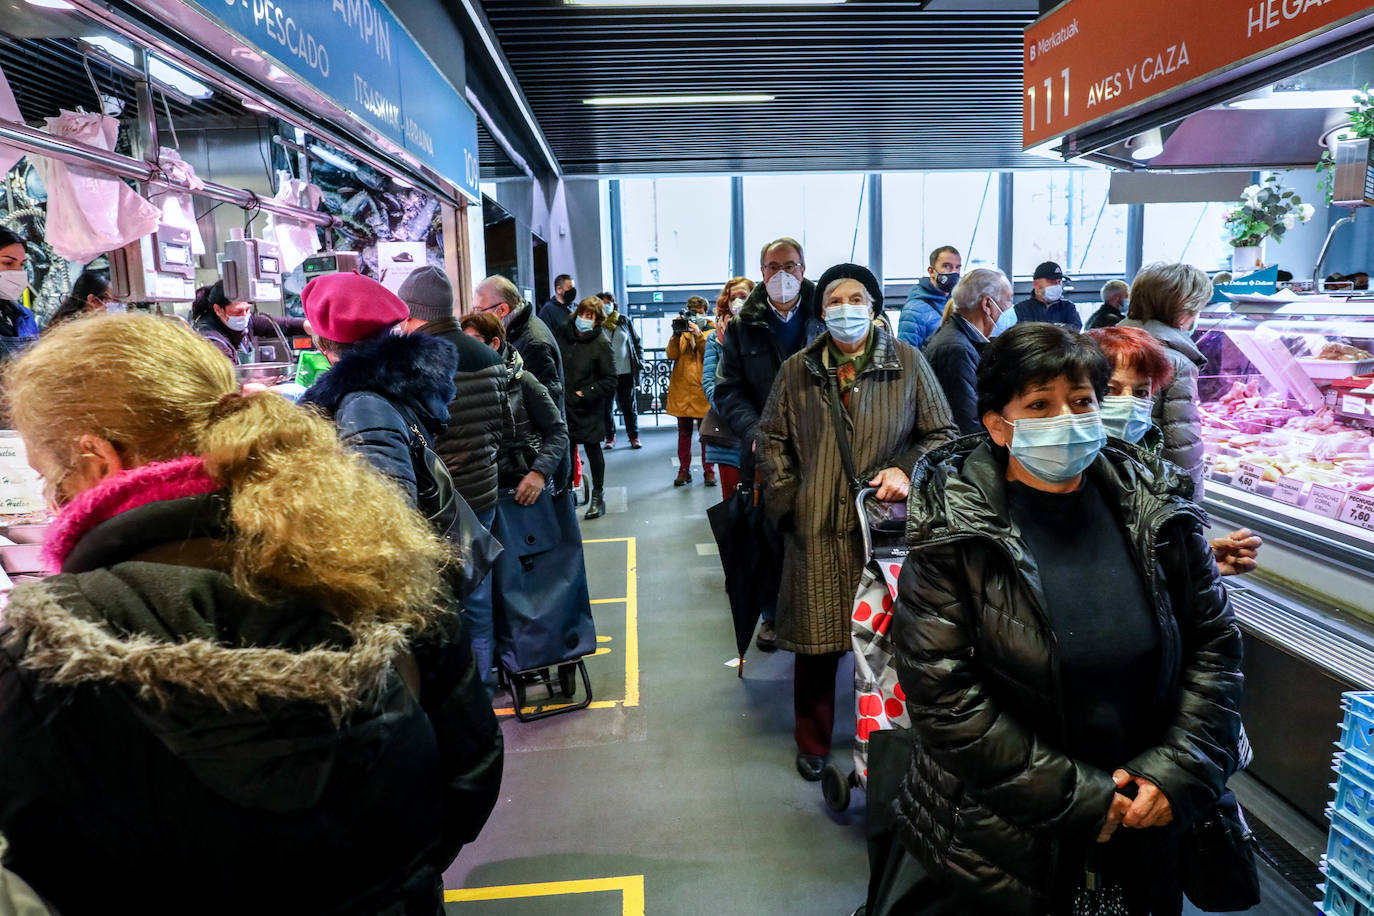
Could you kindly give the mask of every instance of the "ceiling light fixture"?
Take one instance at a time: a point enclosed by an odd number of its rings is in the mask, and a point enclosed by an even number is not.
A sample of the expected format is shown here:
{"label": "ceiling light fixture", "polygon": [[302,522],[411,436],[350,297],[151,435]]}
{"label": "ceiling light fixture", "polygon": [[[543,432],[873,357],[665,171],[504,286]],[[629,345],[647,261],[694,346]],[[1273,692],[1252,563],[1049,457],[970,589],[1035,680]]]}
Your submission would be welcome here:
{"label": "ceiling light fixture", "polygon": [[697,94],[693,95],[625,96],[607,96],[584,99],[582,104],[594,106],[647,106],[705,104],[766,103],[775,101],[775,96],[766,94]]}
{"label": "ceiling light fixture", "polygon": [[1164,142],[1161,129],[1153,128],[1131,138],[1125,144],[1126,148],[1130,150],[1132,159],[1139,161],[1153,160],[1164,152]]}
{"label": "ceiling light fixture", "polygon": [[242,103],[243,107],[251,111],[269,114],[271,113],[270,109],[258,102],[249,100],[243,100]]}
{"label": "ceiling light fixture", "polygon": [[26,0],[28,5],[44,9],[65,11],[75,9],[74,5],[66,0]]}
{"label": "ceiling light fixture", "polygon": [[564,0],[565,5],[608,8],[623,7],[673,7],[694,6],[698,7],[717,6],[806,6],[841,5],[848,0]]}
{"label": "ceiling light fixture", "polygon": [[407,179],[397,176],[392,176],[391,179],[392,183],[396,186],[403,189],[414,189],[415,185]]}
{"label": "ceiling light fixture", "polygon": [[[181,69],[175,67],[150,52],[147,56],[149,74],[153,80],[171,88],[193,99],[208,100],[213,94],[213,90]],[[135,57],[132,47],[118,40],[104,36],[82,37],[81,42],[101,49],[121,63],[133,66]]]}
{"label": "ceiling light fixture", "polygon": [[308,146],[309,153],[324,162],[344,171],[352,173],[358,171],[358,166],[340,155],[326,148],[316,145]]}
{"label": "ceiling light fixture", "polygon": [[1228,108],[1251,110],[1297,110],[1354,108],[1354,96],[1357,90],[1351,89],[1325,89],[1323,90],[1265,90],[1261,93],[1226,103]]}

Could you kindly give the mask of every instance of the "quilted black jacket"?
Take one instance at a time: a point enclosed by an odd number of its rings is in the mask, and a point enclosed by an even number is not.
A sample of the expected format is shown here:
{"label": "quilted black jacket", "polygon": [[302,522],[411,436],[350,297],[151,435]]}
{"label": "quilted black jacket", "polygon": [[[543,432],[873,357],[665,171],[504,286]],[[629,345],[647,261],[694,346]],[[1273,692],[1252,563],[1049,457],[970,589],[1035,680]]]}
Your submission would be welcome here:
{"label": "quilted black jacket", "polygon": [[[937,878],[1002,914],[1033,914],[1054,870],[1059,843],[1089,843],[1103,825],[1114,789],[1111,775],[1061,753],[1066,727],[1053,634],[1044,615],[1038,568],[1009,515],[1005,499],[1005,457],[998,458],[985,436],[968,436],[931,453],[916,466],[908,506],[908,540],[912,549],[900,576],[894,635],[897,668],[917,738],[916,753],[896,804],[901,835],[907,847]],[[1157,784],[1171,803],[1177,827],[1189,825],[1217,798],[1236,765],[1240,718],[1242,641],[1204,533],[1204,515],[1192,501],[1189,480],[1158,458],[1113,441],[1088,471],[1112,501],[1119,502],[1145,582],[1149,582],[1161,629],[1162,665],[1156,693],[1163,728],[1154,746],[1122,767]]]}
{"label": "quilted black jacket", "polygon": [[474,511],[479,514],[495,508],[497,496],[497,457],[503,429],[509,422],[509,406],[507,400],[507,371],[503,359],[487,345],[463,332],[452,317],[424,324],[418,332],[447,340],[458,349],[459,365],[454,377],[455,395],[450,405],[448,426],[436,437],[435,450],[449,470],[456,488]]}

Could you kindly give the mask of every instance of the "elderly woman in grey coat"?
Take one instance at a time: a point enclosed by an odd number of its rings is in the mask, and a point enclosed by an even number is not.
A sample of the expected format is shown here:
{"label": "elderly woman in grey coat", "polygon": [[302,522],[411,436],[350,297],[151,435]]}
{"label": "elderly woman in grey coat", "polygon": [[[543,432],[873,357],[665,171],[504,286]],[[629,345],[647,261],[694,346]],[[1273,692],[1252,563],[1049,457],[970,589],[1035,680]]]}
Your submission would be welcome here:
{"label": "elderly woman in grey coat", "polygon": [[[827,761],[834,718],[835,676],[839,661],[850,646],[849,619],[865,557],[854,500],[856,486],[876,487],[878,500],[901,502],[907,498],[910,469],[925,452],[956,436],[948,405],[938,383],[922,355],[874,320],[874,303],[881,303],[882,290],[870,270],[846,263],[828,270],[817,284],[813,312],[824,317],[827,332],[783,363],[761,419],[757,441],[759,474],[767,494],[766,504],[784,537],[783,575],[776,622],[779,648],[795,652],[794,691],[796,766],[803,779],[818,780]],[[845,467],[831,399],[836,399],[853,461],[852,472]]]}
{"label": "elderly woman in grey coat", "polygon": [[1157,263],[1144,268],[1136,277],[1130,291],[1129,317],[1117,326],[1141,328],[1163,344],[1174,369],[1174,379],[1155,393],[1154,422],[1164,433],[1162,457],[1183,469],[1194,482],[1194,500],[1201,500],[1203,493],[1203,445],[1198,407],[1198,377],[1207,360],[1193,341],[1190,333],[1200,312],[1212,299],[1213,285],[1204,272],[1192,265]]}

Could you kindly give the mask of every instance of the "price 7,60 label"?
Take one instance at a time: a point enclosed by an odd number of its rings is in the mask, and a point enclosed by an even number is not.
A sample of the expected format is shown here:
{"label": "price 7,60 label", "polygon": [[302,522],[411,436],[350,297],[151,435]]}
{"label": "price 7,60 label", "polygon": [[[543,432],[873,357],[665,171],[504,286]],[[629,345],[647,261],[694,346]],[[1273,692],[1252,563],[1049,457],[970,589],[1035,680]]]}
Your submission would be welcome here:
{"label": "price 7,60 label", "polygon": [[1356,525],[1367,530],[1374,531],[1374,499],[1364,495],[1351,493],[1347,495],[1346,501],[1341,516],[1342,520]]}

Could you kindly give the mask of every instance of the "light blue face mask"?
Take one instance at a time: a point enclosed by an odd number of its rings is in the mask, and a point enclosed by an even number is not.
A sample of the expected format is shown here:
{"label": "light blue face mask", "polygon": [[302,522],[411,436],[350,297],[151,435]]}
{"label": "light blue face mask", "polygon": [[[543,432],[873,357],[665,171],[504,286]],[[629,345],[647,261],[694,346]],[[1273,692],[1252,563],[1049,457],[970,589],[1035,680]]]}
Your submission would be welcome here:
{"label": "light blue face mask", "polygon": [[590,332],[595,326],[595,320],[581,316],[575,317],[575,325],[578,331],[585,333]]}
{"label": "light blue face mask", "polygon": [[1095,459],[1106,440],[1100,413],[1095,410],[1089,413],[1060,415],[1055,417],[1013,420],[1013,436],[1009,449],[1011,454],[1037,479],[1054,484],[1066,483],[1078,477]]}
{"label": "light blue face mask", "polygon": [[871,312],[868,305],[829,305],[825,310],[825,322],[827,330],[837,342],[852,346],[865,339],[869,331],[871,323]]}
{"label": "light blue face mask", "polygon": [[1127,395],[1106,396],[1101,403],[1101,419],[1104,430],[1107,434],[1131,443],[1138,443],[1153,424],[1153,400],[1135,397]]}

